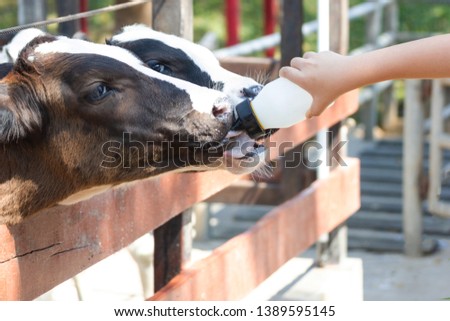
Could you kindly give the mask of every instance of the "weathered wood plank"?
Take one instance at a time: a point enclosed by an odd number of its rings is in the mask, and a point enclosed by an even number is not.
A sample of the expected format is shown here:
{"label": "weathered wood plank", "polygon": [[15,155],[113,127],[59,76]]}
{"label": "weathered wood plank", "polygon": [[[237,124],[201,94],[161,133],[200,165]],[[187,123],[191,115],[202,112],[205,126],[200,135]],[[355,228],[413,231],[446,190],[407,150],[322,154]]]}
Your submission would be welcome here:
{"label": "weathered wood plank", "polygon": [[58,284],[124,247],[147,232],[154,229],[199,201],[215,193],[240,177],[222,171],[197,173],[165,175],[158,178],[136,182],[104,193],[87,201],[68,207],[58,206],[36,214],[26,219],[22,224],[10,227],[0,224],[0,239],[2,243],[0,250],[0,300],[29,300],[49,290]]}
{"label": "weathered wood plank", "polygon": [[226,69],[241,75],[251,77],[255,79],[261,83],[265,83],[272,80],[278,78],[279,61],[271,58],[255,57],[226,57],[220,59],[220,63],[222,67]]}
{"label": "weathered wood plank", "polygon": [[309,247],[323,234],[332,230],[344,221],[359,208],[359,161],[355,159],[346,159],[348,166],[338,168],[330,173],[329,178],[316,181],[308,188],[294,198],[271,211],[252,228],[248,231],[232,239],[217,249],[208,257],[185,269],[165,287],[153,296],[151,300],[237,300],[244,296],[288,260]]}

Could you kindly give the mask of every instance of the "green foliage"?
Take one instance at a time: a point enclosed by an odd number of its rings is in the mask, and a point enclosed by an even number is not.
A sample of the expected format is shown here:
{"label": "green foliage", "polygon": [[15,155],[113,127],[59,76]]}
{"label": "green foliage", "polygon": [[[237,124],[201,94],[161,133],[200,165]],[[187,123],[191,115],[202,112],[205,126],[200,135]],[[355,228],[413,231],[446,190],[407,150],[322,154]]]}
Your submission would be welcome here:
{"label": "green foliage", "polygon": [[[193,4],[194,12],[194,41],[199,41],[204,34],[208,32],[212,32],[216,33],[219,39],[219,43],[220,47],[224,46],[226,41],[225,1],[221,0],[194,0]],[[262,0],[252,0],[248,1],[241,1],[241,16],[240,14],[241,24],[240,37],[241,41],[247,41],[259,37],[263,35],[263,15]]]}
{"label": "green foliage", "polygon": [[450,15],[450,2],[447,4],[436,4],[422,3],[425,1],[413,1],[399,0],[399,6],[400,30],[402,31],[426,33],[446,33],[450,32],[450,21],[448,18]]}
{"label": "green foliage", "polygon": [[13,26],[17,24],[17,9],[16,0],[4,0],[0,1],[0,29],[1,29]]}

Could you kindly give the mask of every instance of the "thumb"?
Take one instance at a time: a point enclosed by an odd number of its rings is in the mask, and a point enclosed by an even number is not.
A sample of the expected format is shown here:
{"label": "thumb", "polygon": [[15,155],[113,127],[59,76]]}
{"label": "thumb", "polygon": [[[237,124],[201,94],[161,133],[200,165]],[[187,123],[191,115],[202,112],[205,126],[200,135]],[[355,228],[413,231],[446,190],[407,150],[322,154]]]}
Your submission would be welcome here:
{"label": "thumb", "polygon": [[328,107],[315,99],[313,97],[313,102],[311,106],[304,116],[308,119],[309,119],[313,117],[318,116]]}

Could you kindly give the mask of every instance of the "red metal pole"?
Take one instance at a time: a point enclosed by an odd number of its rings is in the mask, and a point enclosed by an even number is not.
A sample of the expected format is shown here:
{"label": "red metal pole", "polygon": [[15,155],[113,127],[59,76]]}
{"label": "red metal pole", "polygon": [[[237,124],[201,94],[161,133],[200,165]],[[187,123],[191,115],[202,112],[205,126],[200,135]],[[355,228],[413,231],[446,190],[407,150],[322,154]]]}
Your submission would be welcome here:
{"label": "red metal pole", "polygon": [[240,16],[240,0],[226,0],[225,5],[226,14],[227,36],[227,46],[233,45],[239,43],[239,38]]}
{"label": "red metal pole", "polygon": [[[264,34],[266,35],[271,34],[275,32],[275,28],[277,21],[277,5],[276,0],[264,0]],[[272,57],[274,56],[275,48],[271,48],[267,50],[266,51],[266,56],[268,57]]]}
{"label": "red metal pole", "polygon": [[[80,21],[80,29],[83,33],[87,34],[88,32],[88,26],[87,19],[85,18],[81,18]],[[79,0],[79,6],[80,12],[84,12],[88,10],[88,0]]]}

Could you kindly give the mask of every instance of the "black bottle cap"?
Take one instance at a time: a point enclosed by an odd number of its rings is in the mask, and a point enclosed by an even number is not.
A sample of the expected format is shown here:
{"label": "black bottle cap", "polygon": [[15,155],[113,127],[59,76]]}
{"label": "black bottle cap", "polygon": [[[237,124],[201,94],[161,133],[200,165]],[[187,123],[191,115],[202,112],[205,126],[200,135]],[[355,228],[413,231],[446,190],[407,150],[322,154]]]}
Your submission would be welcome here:
{"label": "black bottle cap", "polygon": [[247,99],[235,106],[235,118],[233,126],[232,125],[232,130],[245,130],[251,138],[256,139],[266,136],[266,132],[260,125],[253,111],[250,100]]}

